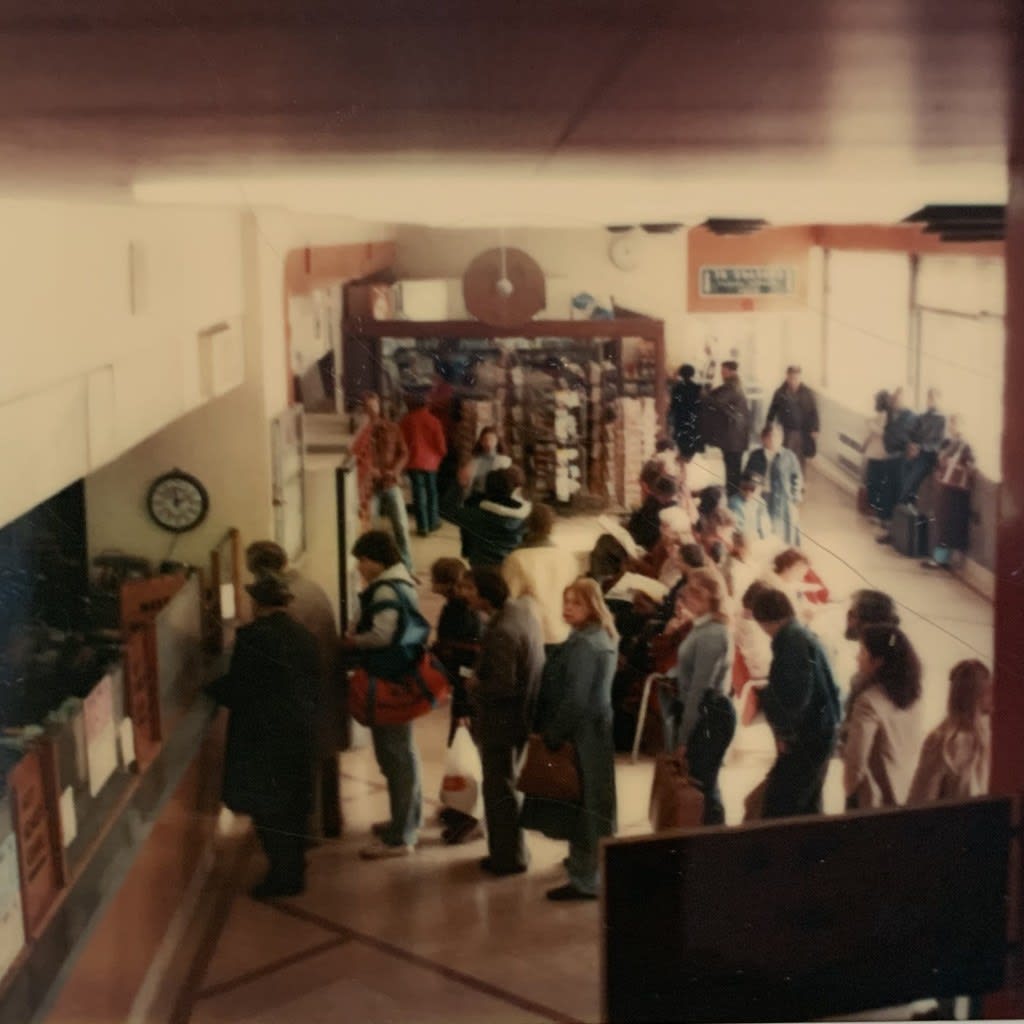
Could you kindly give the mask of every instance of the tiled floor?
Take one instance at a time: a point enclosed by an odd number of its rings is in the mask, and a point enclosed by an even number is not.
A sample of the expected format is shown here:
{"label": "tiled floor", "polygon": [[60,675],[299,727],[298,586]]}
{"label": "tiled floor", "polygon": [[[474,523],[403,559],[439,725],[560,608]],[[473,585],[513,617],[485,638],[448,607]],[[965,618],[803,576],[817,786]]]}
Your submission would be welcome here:
{"label": "tiled floor", "polygon": [[[442,709],[416,724],[417,739],[423,760],[429,824],[414,856],[386,862],[363,862],[357,856],[371,822],[385,816],[386,796],[371,752],[366,746],[341,755],[345,835],[310,852],[309,888],[302,897],[264,906],[239,895],[209,966],[191,1016],[192,1023],[315,1024],[322,1022],[470,1022],[597,1021],[600,1013],[599,913],[597,904],[554,904],[544,900],[544,890],[562,881],[565,846],[531,833],[532,866],[525,876],[493,880],[476,866],[486,849],[482,840],[458,847],[442,846],[434,817],[442,767],[447,712]],[[837,600],[821,619],[824,632],[841,630],[846,596],[859,586],[878,587],[898,599],[906,628],[925,661],[928,726],[943,716],[947,669],[961,657],[992,658],[992,610],[990,604],[945,574],[935,575],[874,542],[872,530],[853,512],[849,499],[821,477],[813,477],[804,517],[805,547]],[[741,819],[743,797],[762,778],[771,758],[771,740],[765,725],[740,732],[722,775],[729,822]],[[617,771],[621,834],[645,833],[651,764],[620,758]],[[593,520],[559,522],[556,540],[576,550],[588,550],[599,531]],[[454,534],[446,530],[415,545],[415,560],[422,576],[435,556],[453,552]],[[837,814],[842,806],[836,763],[827,784],[826,809]],[[842,650],[840,674],[850,662],[850,645],[836,639]],[[263,870],[257,857],[240,891]],[[424,596],[425,611],[436,612],[436,601]]]}

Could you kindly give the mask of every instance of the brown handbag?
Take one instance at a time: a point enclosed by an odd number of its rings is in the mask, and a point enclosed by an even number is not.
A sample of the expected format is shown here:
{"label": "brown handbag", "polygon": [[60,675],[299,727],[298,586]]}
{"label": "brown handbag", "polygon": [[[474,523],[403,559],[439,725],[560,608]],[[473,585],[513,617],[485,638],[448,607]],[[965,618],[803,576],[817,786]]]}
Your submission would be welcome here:
{"label": "brown handbag", "polygon": [[540,734],[530,734],[523,763],[516,783],[517,789],[528,796],[563,802],[580,803],[583,798],[576,750],[572,744],[566,741],[553,751],[548,748]]}
{"label": "brown handbag", "polygon": [[704,795],[690,777],[685,756],[678,751],[657,756],[649,805],[649,820],[653,831],[658,832],[670,829],[700,826],[703,822],[704,810]]}

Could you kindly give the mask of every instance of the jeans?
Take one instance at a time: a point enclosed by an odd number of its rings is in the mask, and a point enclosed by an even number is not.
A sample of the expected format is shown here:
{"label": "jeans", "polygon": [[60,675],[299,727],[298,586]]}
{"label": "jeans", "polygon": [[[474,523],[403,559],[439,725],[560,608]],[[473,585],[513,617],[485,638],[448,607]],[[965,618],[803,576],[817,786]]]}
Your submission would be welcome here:
{"label": "jeans", "polygon": [[916,502],[918,491],[924,481],[932,472],[937,461],[936,453],[923,451],[916,456],[903,462],[902,466],[900,486],[899,503],[903,504]]}
{"label": "jeans", "polygon": [[377,762],[387,782],[390,808],[390,823],[382,839],[388,845],[415,845],[422,820],[422,798],[420,764],[410,722],[396,725],[378,725],[371,728],[372,741]]}
{"label": "jeans", "polygon": [[822,791],[834,743],[822,741],[809,744],[792,744],[785,753],[779,754],[767,777],[762,816],[767,819],[800,815],[822,814]]}
{"label": "jeans", "polygon": [[412,572],[413,568],[409,546],[409,528],[403,493],[398,484],[389,488],[376,492],[371,501],[370,514],[372,518],[383,517],[388,519],[392,526],[401,558],[407,569]]}
{"label": "jeans", "polygon": [[519,820],[521,796],[515,788],[515,774],[517,757],[521,749],[511,744],[486,743],[479,746],[483,773],[483,795],[487,828],[488,850],[492,863],[498,871],[510,871],[527,866],[529,858]]}
{"label": "jeans", "polygon": [[439,528],[440,523],[437,475],[435,471],[409,469],[407,473],[410,479],[412,487],[414,509],[418,532],[424,535]]}
{"label": "jeans", "polygon": [[729,498],[738,493],[740,483],[743,451],[728,451],[722,450],[725,471],[726,489],[726,497]]}
{"label": "jeans", "polygon": [[566,867],[570,884],[579,891],[591,894],[598,893],[599,877],[599,837],[590,829],[585,827],[585,814],[581,814],[581,826],[578,833],[569,841],[569,852]]}
{"label": "jeans", "polygon": [[705,698],[700,717],[691,735],[687,749],[687,761],[691,777],[698,782],[704,796],[703,825],[720,825],[725,823],[725,816],[718,779],[724,757],[734,735],[736,726],[736,713],[731,701],[721,694]]}

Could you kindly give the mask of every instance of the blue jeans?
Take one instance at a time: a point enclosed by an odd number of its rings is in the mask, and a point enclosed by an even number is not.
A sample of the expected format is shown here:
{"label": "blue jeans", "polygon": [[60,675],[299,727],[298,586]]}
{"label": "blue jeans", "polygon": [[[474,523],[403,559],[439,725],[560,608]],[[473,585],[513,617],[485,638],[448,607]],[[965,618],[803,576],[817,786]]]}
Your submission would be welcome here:
{"label": "blue jeans", "polygon": [[[580,827],[577,834],[569,841],[569,854],[566,867],[570,884],[579,891],[597,895],[599,883],[599,837],[586,827]],[[581,818],[586,816],[582,813]]]}
{"label": "blue jeans", "polygon": [[379,767],[387,782],[390,808],[390,824],[382,840],[389,845],[415,845],[422,820],[422,799],[420,763],[410,723],[373,726],[371,732],[374,751]]}
{"label": "blue jeans", "polygon": [[407,469],[412,487],[414,509],[418,532],[423,535],[439,528],[440,523],[437,475],[436,471]]}
{"label": "blue jeans", "polygon": [[392,526],[401,558],[408,570],[412,572],[413,568],[409,546],[409,528],[404,499],[401,488],[396,485],[375,493],[371,501],[370,514],[372,518],[383,517],[388,519]]}

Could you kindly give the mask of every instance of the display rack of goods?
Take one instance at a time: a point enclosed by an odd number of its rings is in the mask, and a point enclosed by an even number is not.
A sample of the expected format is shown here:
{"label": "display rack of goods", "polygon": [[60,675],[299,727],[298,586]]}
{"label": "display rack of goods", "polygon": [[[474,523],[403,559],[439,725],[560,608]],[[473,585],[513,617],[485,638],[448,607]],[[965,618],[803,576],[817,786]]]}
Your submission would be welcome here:
{"label": "display rack of goods", "polygon": [[642,501],[639,479],[644,463],[654,456],[657,421],[654,399],[650,398],[621,398],[618,403],[616,444],[619,450],[619,493],[622,504],[629,508],[639,507]]}

